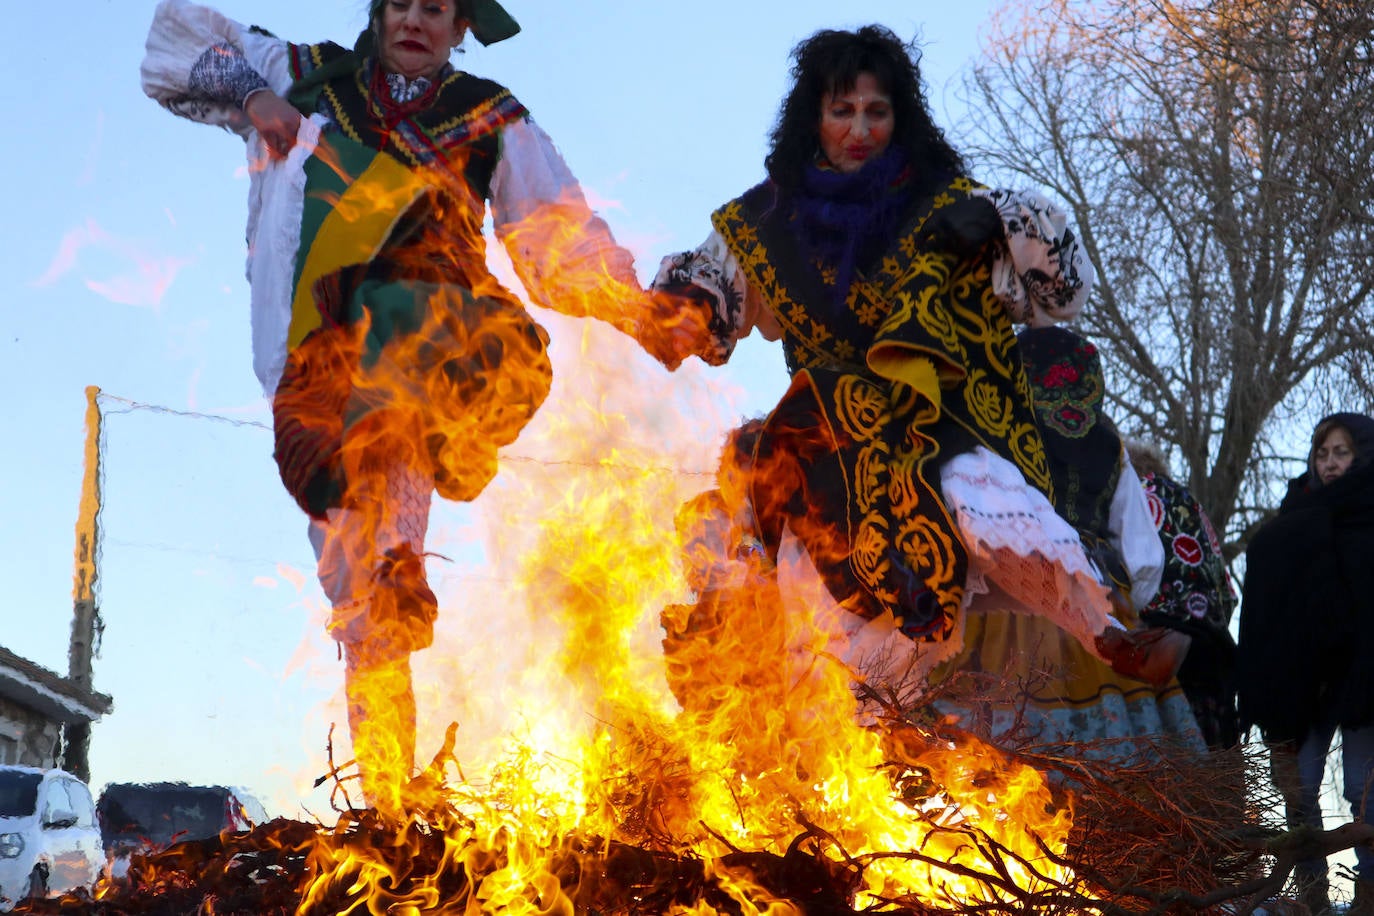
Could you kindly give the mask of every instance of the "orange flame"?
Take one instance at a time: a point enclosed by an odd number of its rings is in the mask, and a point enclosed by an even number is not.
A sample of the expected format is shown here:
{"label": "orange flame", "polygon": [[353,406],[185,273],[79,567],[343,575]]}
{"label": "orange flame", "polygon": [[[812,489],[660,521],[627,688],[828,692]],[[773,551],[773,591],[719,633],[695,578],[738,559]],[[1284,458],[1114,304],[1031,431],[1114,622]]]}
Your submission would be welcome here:
{"label": "orange flame", "polygon": [[[583,353],[559,362],[553,393],[534,420],[549,382],[542,347],[494,281],[483,275],[474,286],[486,300],[436,291],[420,332],[387,343],[374,363],[363,360],[368,323],[334,337],[343,341],[349,396],[380,408],[344,438],[344,462],[353,495],[385,493],[384,465],[398,461],[440,477],[440,491],[466,500],[486,488],[479,505],[493,526],[493,561],[504,587],[465,595],[465,608],[444,607],[436,650],[421,656],[425,735],[494,698],[462,668],[514,657],[515,688],[489,717],[507,725],[488,746],[466,745],[449,786],[412,776],[404,735],[414,727],[414,705],[396,704],[397,686],[354,682],[375,731],[359,750],[370,798],[399,825],[393,836],[370,847],[341,842],[321,845],[303,912],[343,887],[359,912],[573,913],[575,904],[560,863],[578,853],[575,841],[621,842],[701,857],[711,878],[744,912],[785,913],[794,909],[729,858],[734,849],[783,855],[804,831],[815,854],[838,863],[862,860],[857,905],[909,897],[933,904],[1011,899],[1003,880],[1025,889],[1075,879],[1046,856],[1064,849],[1072,818],[1036,771],[974,741],[936,746],[901,730],[862,726],[855,717],[854,672],[837,660],[846,655],[812,609],[789,606],[770,577],[740,560],[729,593],[685,604],[682,558],[673,520],[703,481],[673,468],[706,466],[722,425],[714,409],[722,394],[643,370],[627,343],[600,329],[585,327]],[[590,211],[573,202],[532,213],[507,239],[518,273],[535,299],[637,334],[648,302],[616,253],[589,241]],[[719,550],[733,522],[708,498],[686,512],[688,525],[705,531],[696,549]],[[393,645],[370,648],[363,668],[386,668],[407,659],[416,639],[392,633]],[[497,448],[511,443],[527,424],[519,450],[545,459],[505,468],[495,485]],[[413,860],[416,833],[445,835],[445,855],[425,868]],[[365,552],[388,525],[385,498],[356,501],[383,511],[366,522]],[[483,371],[459,379],[443,366],[456,347]],[[519,638],[493,637],[488,616],[512,621]],[[671,633],[665,675],[659,615]],[[376,557],[354,556],[349,565],[370,570]],[[457,898],[445,873],[468,879]],[[578,326],[555,318],[549,321],[572,336]],[[702,902],[674,912],[715,912]]]}

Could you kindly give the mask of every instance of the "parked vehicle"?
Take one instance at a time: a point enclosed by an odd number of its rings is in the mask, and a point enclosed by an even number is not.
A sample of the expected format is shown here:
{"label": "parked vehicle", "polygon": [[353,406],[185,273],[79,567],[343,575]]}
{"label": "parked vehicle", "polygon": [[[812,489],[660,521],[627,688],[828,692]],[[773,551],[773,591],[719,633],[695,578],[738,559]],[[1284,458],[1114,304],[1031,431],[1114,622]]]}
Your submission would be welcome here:
{"label": "parked vehicle", "polygon": [[9,911],[21,900],[93,888],[105,861],[91,793],[84,782],[62,770],[0,765],[0,910]]}
{"label": "parked vehicle", "polygon": [[266,818],[261,805],[245,792],[224,786],[195,786],[180,782],[142,783],[111,783],[102,790],[97,807],[101,835],[112,878],[119,879],[127,873],[130,856],[162,849],[179,842],[207,839],[226,831],[245,831]]}

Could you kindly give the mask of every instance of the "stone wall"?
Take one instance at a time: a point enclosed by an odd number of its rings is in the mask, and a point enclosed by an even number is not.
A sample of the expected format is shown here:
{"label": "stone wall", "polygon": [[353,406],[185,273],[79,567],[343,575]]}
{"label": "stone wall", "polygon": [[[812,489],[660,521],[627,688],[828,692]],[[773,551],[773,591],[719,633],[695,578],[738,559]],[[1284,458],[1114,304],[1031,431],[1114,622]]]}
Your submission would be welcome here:
{"label": "stone wall", "polygon": [[0,764],[14,764],[46,768],[57,765],[56,756],[59,751],[61,734],[60,725],[10,700],[0,697]]}

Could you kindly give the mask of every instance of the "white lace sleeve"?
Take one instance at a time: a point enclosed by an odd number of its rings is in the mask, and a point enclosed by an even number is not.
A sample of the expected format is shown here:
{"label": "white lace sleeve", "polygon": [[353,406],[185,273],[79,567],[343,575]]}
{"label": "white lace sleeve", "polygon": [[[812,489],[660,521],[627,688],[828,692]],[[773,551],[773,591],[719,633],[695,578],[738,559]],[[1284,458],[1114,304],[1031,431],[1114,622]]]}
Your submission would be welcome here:
{"label": "white lace sleeve", "polygon": [[1148,605],[1157,592],[1162,579],[1165,557],[1162,542],[1149,507],[1148,497],[1123,446],[1121,459],[1122,465],[1118,482],[1109,511],[1109,537],[1120,554],[1131,580],[1131,604],[1138,611]]}
{"label": "white lace sleeve", "polygon": [[303,118],[298,131],[298,143],[287,160],[275,161],[267,157],[241,105],[250,93],[266,87],[284,95],[291,84],[288,43],[240,24],[212,9],[184,0],[162,0],[155,9],[140,70],[144,92],[172,113],[191,120],[233,130],[245,139],[249,176],[246,273],[250,281],[254,368],[269,398],[274,391],[284,363],[290,307],[290,282],[299,236],[304,181],[302,163],[314,147],[319,125]]}
{"label": "white lace sleeve", "polygon": [[757,328],[765,339],[777,340],[781,332],[771,313],[748,283],[734,256],[719,233],[714,230],[696,250],[671,254],[663,259],[651,287],[707,306],[711,314],[709,321],[710,340],[703,343],[699,356],[709,364],[718,365],[727,361],[738,341]]}
{"label": "white lace sleeve", "polygon": [[1043,326],[1071,320],[1078,315],[1089,295],[1095,276],[1091,263],[1068,222],[1064,211],[1044,197],[1034,192],[997,189],[984,189],[973,192],[990,199],[1002,216],[1006,231],[1006,254],[998,258],[993,267],[993,287],[1015,322]]}
{"label": "white lace sleeve", "polygon": [[231,129],[246,136],[250,125],[242,110],[243,99],[255,89],[268,88],[283,94],[292,83],[286,42],[242,25],[209,8],[183,0],[163,0],[156,8],[146,43],[141,69],[142,86],[146,94],[175,114],[188,119]]}
{"label": "white lace sleeve", "polygon": [[[528,293],[538,304],[576,315],[590,314],[619,325],[636,317],[628,314],[616,318],[615,309],[633,309],[635,297],[642,295],[631,253],[616,243],[609,227],[589,206],[580,187],[549,136],[529,119],[521,119],[502,128],[500,158],[494,171],[490,191],[494,228]],[[621,304],[588,301],[588,296],[600,299],[621,297]]]}
{"label": "white lace sleeve", "polygon": [[296,257],[299,247],[306,182],[304,164],[318,143],[324,117],[318,114],[300,122],[296,143],[284,159],[263,157],[261,166],[251,172],[246,273],[250,286],[250,310],[254,369],[269,400],[274,394],[286,363]]}
{"label": "white lace sleeve", "polygon": [[498,236],[504,236],[509,228],[527,217],[542,204],[569,201],[586,205],[580,187],[550,137],[526,117],[502,128],[500,158],[495,168],[491,184],[491,200],[494,226]]}

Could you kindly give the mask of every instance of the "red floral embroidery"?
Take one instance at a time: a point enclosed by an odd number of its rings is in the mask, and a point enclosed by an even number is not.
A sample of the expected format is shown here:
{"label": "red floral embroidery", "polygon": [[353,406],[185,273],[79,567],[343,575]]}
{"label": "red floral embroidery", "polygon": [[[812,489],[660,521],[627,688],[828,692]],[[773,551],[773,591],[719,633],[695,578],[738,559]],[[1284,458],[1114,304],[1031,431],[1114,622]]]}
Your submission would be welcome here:
{"label": "red floral embroidery", "polygon": [[1152,490],[1147,491],[1147,499],[1148,507],[1151,518],[1156,530],[1161,529],[1165,518],[1165,505],[1162,499]]}
{"label": "red floral embroidery", "polygon": [[1044,376],[1043,383],[1046,387],[1059,387],[1077,382],[1080,376],[1078,370],[1073,366],[1062,362],[1049,367]]}
{"label": "red floral embroidery", "polygon": [[1172,546],[1174,554],[1183,562],[1190,566],[1196,566],[1201,562],[1203,555],[1201,546],[1195,538],[1188,534],[1180,533],[1174,538]]}
{"label": "red floral embroidery", "polygon": [[1054,417],[1063,428],[1070,430],[1076,430],[1082,427],[1087,418],[1087,413],[1073,406],[1063,406],[1054,412]]}

